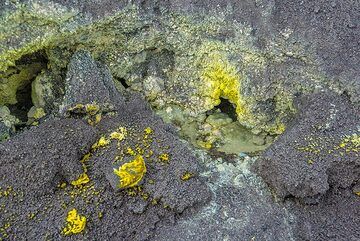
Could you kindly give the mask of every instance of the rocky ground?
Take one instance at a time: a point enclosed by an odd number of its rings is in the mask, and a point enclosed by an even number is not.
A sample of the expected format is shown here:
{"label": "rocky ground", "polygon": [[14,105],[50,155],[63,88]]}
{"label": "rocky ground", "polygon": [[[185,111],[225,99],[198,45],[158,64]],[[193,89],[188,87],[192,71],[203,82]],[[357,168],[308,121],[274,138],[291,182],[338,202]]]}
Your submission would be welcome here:
{"label": "rocky ground", "polygon": [[337,240],[360,240],[360,110],[359,32],[360,6],[357,1],[120,1],[66,1],[44,0],[12,1],[4,0],[0,4],[0,240]]}

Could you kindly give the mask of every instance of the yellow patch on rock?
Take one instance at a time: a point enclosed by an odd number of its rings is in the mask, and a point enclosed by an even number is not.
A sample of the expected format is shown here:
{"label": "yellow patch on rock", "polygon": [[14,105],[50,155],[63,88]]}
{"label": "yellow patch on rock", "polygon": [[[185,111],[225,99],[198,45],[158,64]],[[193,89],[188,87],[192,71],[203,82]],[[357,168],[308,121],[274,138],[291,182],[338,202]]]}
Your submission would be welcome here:
{"label": "yellow patch on rock", "polygon": [[85,229],[86,223],[87,220],[85,216],[79,215],[76,209],[73,209],[68,212],[66,220],[67,221],[67,225],[66,226],[63,230],[63,234],[66,235],[77,234],[81,232]]}
{"label": "yellow patch on rock", "polygon": [[119,187],[122,188],[126,188],[133,187],[139,184],[146,172],[146,167],[145,162],[142,156],[141,155],[137,155],[134,159],[134,160],[128,163],[126,163],[119,167],[119,169],[114,169],[114,173],[120,178],[120,182]]}
{"label": "yellow patch on rock", "polygon": [[71,184],[74,186],[78,186],[88,183],[90,180],[87,174],[86,173],[82,173],[77,180],[72,181]]}

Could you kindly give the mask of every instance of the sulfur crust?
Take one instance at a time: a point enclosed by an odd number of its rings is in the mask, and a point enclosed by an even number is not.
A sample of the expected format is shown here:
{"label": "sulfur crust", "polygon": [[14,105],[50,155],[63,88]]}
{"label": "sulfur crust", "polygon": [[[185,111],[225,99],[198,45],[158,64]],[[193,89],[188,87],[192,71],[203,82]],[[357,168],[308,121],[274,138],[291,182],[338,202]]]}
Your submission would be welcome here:
{"label": "sulfur crust", "polygon": [[119,187],[122,188],[126,188],[133,187],[139,184],[143,178],[143,177],[146,172],[146,166],[143,158],[141,155],[137,155],[133,160],[132,162],[126,163],[119,167],[119,169],[114,169],[114,173],[120,178],[120,182]]}

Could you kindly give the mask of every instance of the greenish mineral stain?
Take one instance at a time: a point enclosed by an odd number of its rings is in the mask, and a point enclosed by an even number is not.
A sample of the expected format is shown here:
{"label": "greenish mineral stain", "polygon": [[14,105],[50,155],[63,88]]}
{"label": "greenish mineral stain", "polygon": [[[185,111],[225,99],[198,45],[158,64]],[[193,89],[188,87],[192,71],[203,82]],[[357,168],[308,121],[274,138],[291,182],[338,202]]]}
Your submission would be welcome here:
{"label": "greenish mineral stain", "polygon": [[[291,58],[302,56],[299,60],[308,63],[312,63],[312,59],[303,57],[301,48],[289,51],[279,42],[273,50],[261,51],[254,46],[250,28],[239,23],[230,24],[225,20],[226,12],[208,15],[188,15],[181,13],[171,12],[157,17],[158,28],[145,20],[136,7],[130,5],[114,15],[97,21],[84,23],[76,14],[60,8],[50,8],[45,13],[21,8],[5,18],[0,24],[0,71],[12,71],[15,61],[24,55],[46,49],[49,64],[54,72],[66,68],[69,57],[74,50],[83,48],[89,50],[95,58],[101,58],[109,67],[114,77],[126,79],[132,89],[141,91],[164,118],[176,123],[181,127],[183,134],[195,143],[198,139],[199,132],[197,128],[204,122],[206,112],[218,104],[218,98],[213,98],[203,91],[203,86],[207,84],[202,77],[208,66],[212,54],[216,53],[222,61],[226,62],[241,79],[241,88],[235,87],[231,89],[231,95],[223,96],[238,104],[237,98],[241,98],[242,107],[249,111],[244,115],[240,115],[242,125],[235,123],[229,124],[229,129],[223,131],[224,143],[220,150],[231,153],[242,151],[255,151],[263,149],[266,145],[254,145],[254,135],[250,131],[259,133],[263,131],[278,135],[285,130],[284,120],[296,110],[292,107],[293,95],[280,84],[274,85],[275,95],[266,98],[273,98],[275,111],[265,112],[257,111],[256,105],[264,99],[262,90],[252,86],[253,76],[264,74],[266,65],[283,63],[288,57],[285,53],[292,52]],[[3,92],[0,91],[0,104],[16,104],[15,91],[36,75],[43,66],[34,66],[20,70],[20,74],[5,78],[11,82],[3,85]],[[149,79],[144,84],[142,69],[150,58],[158,57],[157,52],[165,52],[173,55],[174,65],[164,70],[162,80],[166,84],[153,82],[156,78]],[[304,76],[317,83],[325,81],[313,66],[310,64],[289,76]],[[157,84],[162,87],[155,94],[146,90],[146,86]],[[9,48],[6,42],[9,37],[22,43]],[[175,113],[167,113],[167,108],[173,106],[180,107]],[[224,41],[220,40],[224,33],[224,29],[231,34]],[[40,100],[33,93],[33,99],[41,106]],[[248,85],[255,88],[246,88]]]}
{"label": "greenish mineral stain", "polygon": [[31,83],[32,79],[36,77],[41,70],[46,67],[44,63],[34,63],[27,65],[19,65],[15,67],[8,69],[4,74],[0,75],[0,105],[12,105],[18,102],[16,95],[17,91],[24,88]]}

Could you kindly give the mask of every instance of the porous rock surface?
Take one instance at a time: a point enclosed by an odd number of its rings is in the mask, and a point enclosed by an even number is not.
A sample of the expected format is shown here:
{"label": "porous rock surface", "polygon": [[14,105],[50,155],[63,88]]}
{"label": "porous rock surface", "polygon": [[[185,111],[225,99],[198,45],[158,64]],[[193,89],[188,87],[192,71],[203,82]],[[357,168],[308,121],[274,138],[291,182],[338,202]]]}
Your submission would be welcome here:
{"label": "porous rock surface", "polygon": [[[144,100],[139,95],[134,95],[108,115],[104,115],[98,126],[91,126],[80,118],[50,119],[37,126],[29,129],[0,145],[0,161],[1,211],[0,222],[2,239],[17,240],[54,240],[145,240],[152,237],[155,228],[162,222],[175,222],[177,214],[205,203],[211,198],[208,188],[199,176],[200,166],[185,144],[181,143],[176,136],[174,130],[155,116]],[[114,162],[119,152],[124,153],[129,146],[140,153],[137,147],[144,144],[141,138],[151,140],[150,146],[146,146],[147,150],[153,150],[152,158],[145,158],[147,169],[141,188],[121,190],[117,186],[114,190],[107,177],[108,169]],[[62,231],[65,226],[67,212],[74,208],[87,218],[86,229],[81,234],[66,236]],[[114,140],[99,149],[92,147],[101,136],[106,136],[120,127],[127,128],[126,142],[120,144]],[[73,186],[71,182],[85,171],[91,180],[82,186]],[[95,98],[86,100],[93,104],[105,91],[94,91]],[[159,155],[166,153],[169,157],[165,162],[159,161]],[[181,177],[187,172],[192,173],[192,178],[183,181]],[[145,128],[151,128],[151,137],[144,137]],[[83,164],[84,156],[88,157],[84,168]],[[90,68],[87,73],[98,71]],[[73,100],[74,96],[64,96]],[[76,95],[86,94],[80,91]],[[118,93],[118,98],[112,99],[124,98]]]}
{"label": "porous rock surface", "polygon": [[358,180],[360,172],[360,160],[358,152],[359,148],[359,120],[360,110],[350,104],[347,98],[338,96],[333,93],[327,93],[325,92],[312,95],[303,99],[299,105],[300,111],[297,118],[293,120],[293,124],[289,126],[285,133],[277,139],[276,143],[267,149],[261,158],[259,170],[262,176],[274,189],[279,197],[284,198],[288,196],[292,196],[305,199],[318,197],[326,193],[329,189],[348,188],[356,184]]}
{"label": "porous rock surface", "polygon": [[359,225],[360,201],[358,189],[360,171],[359,144],[359,120],[360,112],[359,108],[352,106],[346,96],[339,96],[330,92],[323,92],[302,98],[298,105],[300,110],[298,116],[288,128],[285,133],[276,140],[264,153],[256,165],[257,171],[280,199],[284,200],[284,205],[297,219],[294,229],[296,240],[358,240],[360,231]]}
{"label": "porous rock surface", "polygon": [[[52,113],[36,127],[27,128],[21,133],[0,144],[0,239],[9,240],[275,240],[360,240],[359,158],[358,154],[360,81],[359,76],[359,2],[351,0],[341,1],[251,1],[220,0],[122,1],[0,0],[0,91],[12,90],[12,78],[22,84],[31,83],[33,77],[64,83],[65,88],[50,86],[49,93],[57,93],[56,99],[35,91],[33,100],[48,100],[46,111]],[[142,93],[154,108],[167,112],[172,104],[184,117],[204,115],[218,105],[219,99],[211,97],[218,89],[202,90],[204,76],[210,75],[205,71],[221,63],[220,79],[237,76],[234,92],[245,104],[246,114],[238,115],[239,122],[255,132],[264,131],[274,134],[284,133],[258,158],[225,157],[219,161],[202,153],[194,156],[185,142],[178,140],[176,131],[155,116],[147,102],[131,90],[119,94],[118,90],[128,88]],[[146,161],[147,171],[140,187],[120,190],[111,183],[118,181],[113,171],[119,157],[129,162],[128,147],[154,153]],[[63,232],[67,212],[74,208],[87,218],[86,228],[81,234],[65,236]],[[86,119],[87,113],[59,115],[58,102],[61,114],[76,104],[100,104],[97,121]],[[121,127],[126,128],[129,135],[121,142],[113,140],[101,148],[91,148],[102,137],[109,139],[110,133]],[[90,182],[80,187],[75,187],[70,183],[84,171],[84,157]],[[0,122],[0,137],[8,138],[15,121],[9,125]],[[28,59],[39,54],[46,59],[33,63]],[[34,74],[23,76],[32,66],[37,66]],[[293,99],[308,94],[297,103],[297,109],[293,105]],[[144,130],[149,127],[154,132],[145,138]],[[169,161],[159,160],[161,154],[168,154]],[[187,180],[183,178],[186,173],[192,177]],[[223,93],[221,98],[231,99]]]}
{"label": "porous rock surface", "polygon": [[112,103],[118,105],[124,103],[124,98],[117,91],[110,72],[106,66],[94,60],[89,52],[85,51],[77,51],[72,57],[69,64],[65,82],[66,82],[66,86],[64,100],[62,104],[62,111],[68,109],[68,108],[77,104],[83,104],[96,103],[99,105],[103,105]]}

